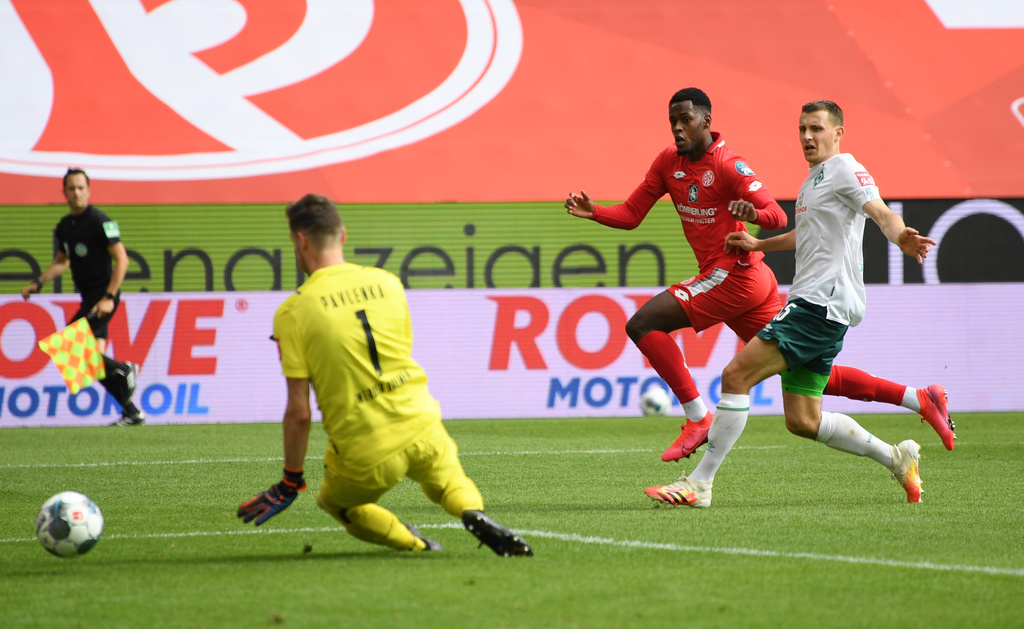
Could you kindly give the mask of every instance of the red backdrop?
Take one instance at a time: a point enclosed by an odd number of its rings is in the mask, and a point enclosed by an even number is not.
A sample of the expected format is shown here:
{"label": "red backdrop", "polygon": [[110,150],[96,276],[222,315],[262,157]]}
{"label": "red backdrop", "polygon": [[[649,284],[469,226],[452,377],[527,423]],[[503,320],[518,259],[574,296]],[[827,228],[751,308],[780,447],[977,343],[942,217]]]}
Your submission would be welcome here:
{"label": "red backdrop", "polygon": [[[241,0],[208,4],[141,1],[135,13],[103,14],[86,0],[12,0],[17,19],[8,22],[0,72],[23,87],[0,98],[6,133],[0,133],[0,204],[60,203],[59,176],[68,165],[83,165],[93,176],[94,201],[101,204],[137,203],[283,202],[315,190],[342,202],[398,202],[556,200],[581,187],[599,199],[622,199],[638,183],[656,153],[670,143],[666,105],[673,91],[690,85],[703,88],[713,100],[713,125],[781,198],[793,198],[806,172],[795,134],[801,104],[821,97],[838,101],[848,116],[843,147],[868,167],[886,197],[1023,197],[1024,183],[1024,34],[1017,2],[986,2],[990,24],[973,25],[933,10],[926,0],[723,0],[699,3],[674,0],[500,0],[400,0],[354,3],[371,14],[308,18],[325,0]],[[262,67],[258,77],[231,74],[272,51],[305,41],[303,59],[310,61],[330,38],[305,36],[304,28],[340,18],[366,26],[349,34],[352,49],[341,60],[303,76],[299,63]],[[393,113],[428,106],[461,62],[474,67],[433,111],[433,128],[411,119],[374,132]],[[191,39],[180,59],[159,50],[175,48],[174,23]],[[372,140],[332,140],[356,127],[376,133]],[[271,74],[291,72],[295,81],[274,86]],[[202,164],[228,155],[232,168]],[[160,35],[144,37],[147,23]]]}

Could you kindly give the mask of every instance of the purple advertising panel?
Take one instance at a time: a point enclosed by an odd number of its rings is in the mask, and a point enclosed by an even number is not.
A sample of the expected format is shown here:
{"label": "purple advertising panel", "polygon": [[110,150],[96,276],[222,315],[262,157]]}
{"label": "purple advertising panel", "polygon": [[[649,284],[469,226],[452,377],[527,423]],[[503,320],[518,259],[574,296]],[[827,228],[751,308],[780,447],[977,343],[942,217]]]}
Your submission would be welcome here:
{"label": "purple advertising panel", "polygon": [[[658,288],[581,288],[501,290],[433,289],[407,292],[414,328],[414,356],[425,367],[446,419],[638,416],[641,391],[664,384],[624,333],[625,322]],[[274,311],[288,294],[284,292],[144,293],[127,295],[109,329],[114,357],[141,364],[138,401],[151,423],[277,422],[282,417],[286,390],[275,345],[270,339]],[[917,388],[938,382],[948,388],[951,412],[1018,411],[1024,408],[1024,387],[1019,386],[1024,363],[1020,310],[1024,300],[1024,283],[868,285],[868,313],[862,325],[850,330],[838,362]],[[78,301],[67,296],[36,296],[27,302],[13,296],[0,298],[0,427],[98,425],[114,420],[120,413],[101,385],[95,384],[72,397],[51,360],[36,347],[37,340],[61,328]],[[676,334],[701,393],[711,405],[720,399],[720,373],[741,345],[730,329],[719,326],[698,333],[688,330]],[[752,414],[781,414],[782,400],[779,379],[773,376],[751,392]],[[898,413],[896,407],[826,397],[824,408],[849,413]]]}

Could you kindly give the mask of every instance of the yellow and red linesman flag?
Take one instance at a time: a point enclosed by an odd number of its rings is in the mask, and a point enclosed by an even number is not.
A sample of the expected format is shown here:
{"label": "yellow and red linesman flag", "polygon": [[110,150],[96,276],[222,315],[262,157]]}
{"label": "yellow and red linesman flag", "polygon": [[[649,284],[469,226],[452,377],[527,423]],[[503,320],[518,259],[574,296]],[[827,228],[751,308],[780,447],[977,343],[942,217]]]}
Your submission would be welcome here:
{"label": "yellow and red linesman flag", "polygon": [[96,349],[96,340],[87,320],[80,318],[62,330],[57,332],[38,342],[39,347],[52,358],[72,394],[76,394],[83,388],[95,381],[104,379],[106,376],[102,354]]}

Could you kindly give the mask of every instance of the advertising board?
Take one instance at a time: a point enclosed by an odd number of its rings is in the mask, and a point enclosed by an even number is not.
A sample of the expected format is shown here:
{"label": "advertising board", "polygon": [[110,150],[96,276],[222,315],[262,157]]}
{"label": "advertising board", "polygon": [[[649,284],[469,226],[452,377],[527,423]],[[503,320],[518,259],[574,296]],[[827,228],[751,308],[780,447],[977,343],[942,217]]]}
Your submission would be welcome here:
{"label": "advertising board", "polygon": [[[670,203],[661,201],[638,228],[627,232],[569,216],[560,203],[498,204],[351,205],[339,207],[348,235],[345,248],[348,261],[384,268],[399,276],[408,288],[499,288],[661,285],[693,275],[698,267]],[[97,203],[117,224],[131,260],[124,292],[289,290],[304,281],[296,268],[283,204],[251,206],[141,206],[107,207]],[[46,268],[53,256],[51,231],[67,207],[0,207],[0,293],[14,293]],[[45,290],[72,293],[69,276]]]}
{"label": "advertising board", "polygon": [[[679,3],[673,0],[430,0],[293,0],[0,0],[0,85],[18,87],[0,92],[0,204],[39,204],[61,200],[54,183],[69,165],[82,167],[108,186],[110,204],[285,202],[313,189],[344,203],[553,201],[583,186],[595,197],[625,197],[660,150],[670,144],[667,101],[680,88],[700,86],[713,102],[714,127],[778,195],[794,196],[806,172],[796,139],[800,106],[815,99],[832,99],[846,111],[844,149],[858,156],[889,196],[907,198],[1024,197],[1024,37],[1019,0],[859,0],[855,2],[719,0],[703,4],[680,37]],[[807,55],[807,33],[823,44]],[[969,133],[962,126],[965,110],[971,114]]]}
{"label": "advertising board", "polygon": [[[483,288],[665,286],[697,274],[696,262],[669,201],[658,202],[638,228],[625,232],[568,216],[560,203],[387,205],[344,205],[339,208],[347,229],[346,256],[351,262],[384,268],[399,276],[408,289]],[[284,216],[284,205],[230,206],[100,206],[117,222],[131,260],[124,292],[289,290],[304,281],[296,268]],[[912,226],[940,243],[921,267],[890,244],[872,222],[865,229],[865,282],[887,284],[1024,281],[1024,199],[909,199],[886,201]],[[0,293],[15,293],[48,265],[53,256],[51,231],[67,207],[0,207]],[[782,283],[792,282],[793,252],[769,252],[766,259]],[[46,292],[73,293],[69,276],[46,287]],[[792,202],[781,202],[789,213],[792,226]]]}
{"label": "advertising board", "polygon": [[[414,357],[427,369],[431,390],[447,419],[486,418],[638,416],[639,395],[645,388],[664,385],[624,333],[625,320],[659,288],[504,289],[433,289],[408,292],[413,319]],[[127,294],[109,329],[114,356],[142,364],[138,399],[150,423],[278,422],[284,409],[285,387],[274,343],[269,339],[273,314],[287,292],[263,292]],[[868,315],[863,323],[849,332],[839,362],[915,387],[939,382],[948,388],[952,412],[1021,410],[1024,406],[1024,392],[1019,379],[1024,370],[1024,347],[1019,312],[1024,300],[1024,284],[868,286]],[[107,424],[119,415],[115,404],[97,383],[71,397],[57,370],[34,342],[59,328],[78,303],[67,296],[44,295],[26,302],[15,296],[0,297],[0,427]],[[676,334],[699,389],[711,406],[719,400],[720,372],[741,347],[733,332],[718,325],[699,334],[689,330]],[[780,414],[783,405],[777,376],[752,391],[752,414]],[[826,397],[826,409],[851,413],[897,412],[895,407]]]}

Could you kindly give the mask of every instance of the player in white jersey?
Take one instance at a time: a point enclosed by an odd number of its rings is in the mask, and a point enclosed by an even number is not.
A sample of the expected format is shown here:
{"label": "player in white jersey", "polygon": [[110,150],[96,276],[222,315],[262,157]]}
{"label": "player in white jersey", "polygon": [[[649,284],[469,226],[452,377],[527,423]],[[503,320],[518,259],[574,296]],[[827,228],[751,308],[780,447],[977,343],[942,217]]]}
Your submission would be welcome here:
{"label": "player in white jersey", "polygon": [[832,101],[815,101],[803,106],[799,128],[800,142],[811,171],[798,196],[794,231],[760,241],[746,232],[733,232],[726,237],[725,247],[756,251],[796,249],[796,271],[787,304],[728,365],[722,374],[722,394],[710,431],[707,451],[694,471],[675,483],[646,491],[656,501],[693,507],[710,507],[712,483],[718,468],[744,428],[749,411],[749,389],[774,374],[781,374],[786,425],[793,434],[815,440],[840,451],[869,457],[888,468],[906,490],[908,502],[920,502],[919,444],[909,439],[893,447],[870,434],[851,417],[821,410],[821,399],[835,356],[839,353],[846,330],[862,321],[865,305],[861,250],[865,217],[875,220],[888,240],[921,263],[935,241],[920,235],[884,204],[870,174],[848,154],[840,154],[840,141],[844,134],[842,110]]}
{"label": "player in white jersey", "polygon": [[863,318],[866,300],[863,278],[863,261],[862,244],[866,213],[864,208],[873,201],[884,206],[872,177],[850,154],[838,154],[811,167],[809,175],[801,187],[796,204],[796,225],[808,236],[796,239],[796,268],[789,296],[827,307],[827,319],[851,326],[857,325]]}

